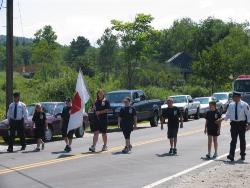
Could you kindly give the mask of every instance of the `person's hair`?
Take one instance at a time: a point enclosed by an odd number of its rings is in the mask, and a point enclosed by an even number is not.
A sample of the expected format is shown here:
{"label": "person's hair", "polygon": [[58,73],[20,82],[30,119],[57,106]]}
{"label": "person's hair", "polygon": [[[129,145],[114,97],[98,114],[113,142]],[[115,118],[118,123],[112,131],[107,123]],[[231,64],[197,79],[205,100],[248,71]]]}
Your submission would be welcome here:
{"label": "person's hair", "polygon": [[43,111],[42,107],[40,103],[36,103],[35,106],[35,110],[36,112],[36,108],[39,107],[41,108],[41,111]]}
{"label": "person's hair", "polygon": [[210,105],[214,106],[216,109],[216,101],[210,101],[209,104]]}
{"label": "person's hair", "polygon": [[124,100],[127,100],[129,103],[131,101],[130,97],[125,97]]}
{"label": "person's hair", "polygon": [[102,100],[98,98],[100,97],[98,96],[100,92],[101,93],[103,94],[103,99],[104,97],[104,91],[101,89],[99,89],[96,93],[96,99],[98,100]]}

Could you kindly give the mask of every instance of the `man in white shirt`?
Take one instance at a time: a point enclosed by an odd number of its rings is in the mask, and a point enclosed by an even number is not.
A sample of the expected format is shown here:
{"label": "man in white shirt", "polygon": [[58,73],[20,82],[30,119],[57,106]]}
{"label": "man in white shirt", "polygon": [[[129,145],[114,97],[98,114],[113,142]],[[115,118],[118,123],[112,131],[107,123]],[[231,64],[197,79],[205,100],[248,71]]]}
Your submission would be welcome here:
{"label": "man in white shirt", "polygon": [[26,107],[26,106],[24,103],[20,102],[20,93],[15,93],[13,94],[14,100],[14,102],[10,104],[7,114],[7,116],[9,123],[10,127],[9,146],[7,151],[9,152],[13,152],[13,144],[15,137],[15,136],[16,130],[20,139],[21,149],[21,150],[25,150],[26,146],[25,136],[24,131],[24,121],[27,120],[28,113]]}
{"label": "man in white shirt", "polygon": [[240,150],[241,160],[245,160],[246,143],[245,136],[246,131],[249,130],[250,126],[250,114],[249,105],[245,102],[241,100],[241,93],[235,92],[233,94],[233,101],[229,106],[227,111],[225,117],[220,120],[229,120],[231,121],[230,126],[231,124],[231,135],[230,152],[228,156],[227,157],[229,160],[234,161],[235,153],[236,146],[238,137],[239,135],[240,143]]}

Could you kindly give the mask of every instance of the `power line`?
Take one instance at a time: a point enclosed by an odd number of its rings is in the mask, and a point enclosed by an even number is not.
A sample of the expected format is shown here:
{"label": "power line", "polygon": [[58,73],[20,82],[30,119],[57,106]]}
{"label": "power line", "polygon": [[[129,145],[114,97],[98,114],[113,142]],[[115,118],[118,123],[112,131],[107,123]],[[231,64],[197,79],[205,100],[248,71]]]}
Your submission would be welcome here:
{"label": "power line", "polygon": [[22,39],[24,42],[24,33],[23,24],[21,10],[20,5],[20,1],[18,0],[18,4],[17,2],[18,6],[19,16],[21,28],[22,35]]}

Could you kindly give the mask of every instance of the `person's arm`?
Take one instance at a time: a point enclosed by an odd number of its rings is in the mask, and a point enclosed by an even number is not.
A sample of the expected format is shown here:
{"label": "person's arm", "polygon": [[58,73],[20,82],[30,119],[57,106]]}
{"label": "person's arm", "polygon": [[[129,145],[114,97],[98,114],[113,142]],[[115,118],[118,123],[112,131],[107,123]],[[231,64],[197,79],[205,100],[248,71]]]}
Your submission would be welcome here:
{"label": "person's arm", "polygon": [[178,110],[179,115],[180,119],[179,117],[180,121],[180,128],[183,128],[183,116],[179,109]]}
{"label": "person's arm", "polygon": [[48,130],[48,123],[47,118],[45,113],[44,112],[45,124],[45,129]]}
{"label": "person's arm", "polygon": [[28,119],[28,111],[26,107],[27,106],[23,104],[22,108],[24,120],[27,121]]}
{"label": "person's arm", "polygon": [[35,114],[34,112],[32,119],[32,127],[35,128]]}
{"label": "person's arm", "polygon": [[161,130],[165,129],[164,128],[164,124],[163,126],[165,119],[162,114],[160,118],[161,124]]}
{"label": "person's arm", "polygon": [[11,116],[10,118],[11,110],[11,105],[10,103],[7,113],[7,118],[10,123]]}
{"label": "person's arm", "polygon": [[207,128],[208,120],[206,120],[204,132],[204,134],[207,134]]}
{"label": "person's arm", "polygon": [[137,129],[137,116],[135,114],[134,119],[134,129]]}
{"label": "person's arm", "polygon": [[246,127],[247,131],[250,130],[250,109],[248,104],[246,104],[244,110],[245,116],[246,114],[247,122],[247,129]]}

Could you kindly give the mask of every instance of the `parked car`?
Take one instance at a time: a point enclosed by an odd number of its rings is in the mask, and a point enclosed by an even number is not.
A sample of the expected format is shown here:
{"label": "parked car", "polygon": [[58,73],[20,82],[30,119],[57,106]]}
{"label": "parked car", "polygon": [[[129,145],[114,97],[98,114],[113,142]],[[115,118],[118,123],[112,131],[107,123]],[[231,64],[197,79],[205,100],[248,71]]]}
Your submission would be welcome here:
{"label": "parked car", "polygon": [[[45,133],[45,140],[47,141],[51,141],[54,135],[61,135],[61,128],[60,123],[61,119],[61,115],[63,108],[66,104],[62,102],[41,102],[42,107],[46,115],[48,123],[48,129]],[[34,130],[32,124],[32,119],[35,108],[35,104],[30,104],[32,105],[27,105],[28,115],[28,119],[26,123],[25,121],[25,133],[26,137],[31,137],[31,139],[34,135]],[[6,119],[0,122],[0,136],[2,136],[6,142],[8,141],[9,129],[9,123],[7,119]],[[79,138],[83,137],[85,129],[89,124],[87,113],[84,113],[83,123],[75,132],[75,136]]]}
{"label": "parked car", "polygon": [[[193,101],[192,97],[189,95],[177,95],[175,96],[170,96],[170,98],[172,98],[174,102],[174,106],[178,107],[180,109],[183,114],[184,121],[187,122],[190,117],[194,117],[194,119],[199,119],[200,117],[200,102],[196,101]],[[165,104],[161,106],[162,111],[167,108],[167,104]]]}
{"label": "parked car", "polygon": [[226,112],[229,105],[232,100],[232,93],[230,92],[217,92],[219,93],[215,93],[211,96],[221,102],[223,105],[223,113]]}
{"label": "parked car", "polygon": [[[131,99],[131,105],[136,109],[138,121],[140,121],[149,120],[152,127],[158,126],[158,124],[160,113],[160,108],[163,103],[163,101],[156,99],[148,100],[143,90],[119,90],[118,91],[114,91],[106,93],[105,96],[110,103],[111,108],[109,112],[108,113],[108,123],[111,124],[116,124],[118,121],[118,113],[119,113],[122,106],[123,106],[122,102],[125,97],[130,97]],[[90,110],[88,115],[91,123],[93,122],[93,111]]]}
{"label": "parked car", "polygon": [[221,102],[216,99],[212,97],[198,97],[200,98],[195,98],[194,101],[200,102],[200,114],[203,118],[209,110],[209,102],[214,101],[216,101],[216,106],[220,113],[222,114],[223,112],[223,106],[222,102]]}

